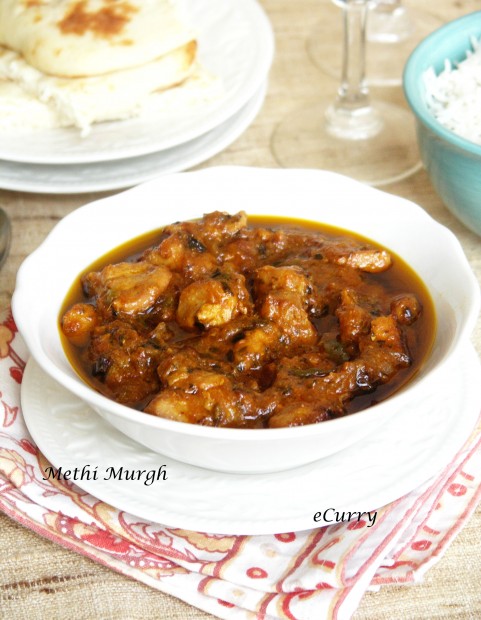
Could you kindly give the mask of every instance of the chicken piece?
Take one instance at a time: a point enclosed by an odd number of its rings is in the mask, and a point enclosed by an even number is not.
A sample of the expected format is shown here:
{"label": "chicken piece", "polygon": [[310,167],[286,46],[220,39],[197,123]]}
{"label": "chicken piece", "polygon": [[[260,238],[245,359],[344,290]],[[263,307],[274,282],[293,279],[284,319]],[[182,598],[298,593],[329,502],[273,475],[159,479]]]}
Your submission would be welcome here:
{"label": "chicken piece", "polygon": [[378,273],[387,270],[392,265],[392,260],[388,251],[370,247],[362,247],[354,243],[338,242],[336,243],[329,243],[324,246],[322,251],[324,256],[328,261],[341,266],[347,266],[357,270],[372,273]]}
{"label": "chicken piece", "polygon": [[300,268],[291,266],[283,267],[264,266],[256,271],[254,283],[254,292],[261,317],[275,323],[282,332],[284,346],[312,345],[317,339],[317,332],[310,320],[306,310],[309,296],[312,292],[312,288],[307,278]]}
{"label": "chicken piece", "polygon": [[282,340],[282,333],[279,327],[272,322],[267,321],[258,323],[255,327],[244,330],[236,340],[232,349],[232,357],[238,371],[241,372],[259,368],[264,364],[269,362],[276,357],[277,353],[283,347]]}
{"label": "chicken piece", "polygon": [[412,362],[411,357],[403,341],[403,336],[401,331],[392,315],[376,317],[372,320],[370,334],[362,337],[359,341],[360,356],[358,359],[359,363],[364,365],[365,383],[371,386],[388,382],[400,369],[409,367]]}
{"label": "chicken piece", "polygon": [[232,319],[236,310],[236,299],[232,294],[230,290],[225,290],[220,281],[210,280],[205,282],[195,282],[189,285],[181,292],[176,316],[178,324],[185,329],[192,330],[199,327],[207,328],[226,323]]}
{"label": "chicken piece", "polygon": [[301,268],[296,266],[275,267],[269,265],[258,268],[255,274],[254,287],[254,294],[257,299],[263,299],[269,294],[274,291],[286,291],[294,293],[298,296],[300,305],[305,305],[309,296],[312,292],[312,287],[307,277]]}
{"label": "chicken piece", "polygon": [[204,360],[211,360],[211,367],[224,368],[224,372],[232,373],[249,388],[258,389],[271,383],[270,378],[272,374],[269,364],[282,348],[282,334],[276,326],[268,322],[264,322],[251,316],[241,315],[224,325],[213,327],[205,331],[198,337],[191,340],[190,346],[197,351]]}
{"label": "chicken piece", "polygon": [[[292,371],[280,373],[272,386],[263,396],[267,397],[270,392],[274,401],[277,405],[269,420],[269,426],[276,427],[309,424],[345,415],[347,411],[347,405],[356,396],[373,391],[382,380],[374,371],[371,377],[369,364],[364,360],[358,359],[344,363],[334,370],[330,370],[321,368],[301,369],[296,375]],[[281,390],[282,399],[277,393]]]}
{"label": "chicken piece", "polygon": [[398,324],[405,325],[411,325],[417,320],[421,313],[422,309],[421,305],[415,295],[411,294],[405,294],[399,296],[392,300],[391,305],[391,312]]}
{"label": "chicken piece", "polygon": [[214,255],[210,253],[202,242],[194,235],[181,228],[181,225],[166,228],[166,235],[159,245],[147,251],[142,255],[142,259],[154,265],[163,266],[171,271],[182,274],[189,282],[209,275],[217,269],[217,261]]}
{"label": "chicken piece", "polygon": [[98,327],[93,331],[89,351],[89,357],[92,367],[92,375],[105,386],[107,393],[119,402],[128,404],[140,402],[158,390],[160,384],[156,370],[161,358],[162,352],[158,347],[152,345],[134,329],[128,324],[118,319],[108,324]]}
{"label": "chicken piece", "polygon": [[[292,427],[318,423],[336,417],[337,413],[333,411],[333,405],[323,405],[319,402],[315,403],[309,402],[300,402],[296,403],[292,403],[277,410],[268,418],[268,428],[275,428]],[[345,412],[342,407],[339,415]]]}
{"label": "chicken piece", "polygon": [[300,381],[298,386],[301,391],[305,388],[305,379],[312,379],[323,376],[336,369],[336,364],[321,347],[316,347],[301,354],[288,357],[281,357],[278,361],[278,369],[276,379],[274,386],[284,392],[287,389],[290,393],[296,389],[296,381]]}
{"label": "chicken piece", "polygon": [[247,217],[246,213],[242,211],[232,215],[225,212],[216,211],[205,215],[200,225],[202,229],[201,237],[205,244],[212,250],[216,251],[219,246],[223,246],[242,231],[247,225]]}
{"label": "chicken piece", "polygon": [[[332,360],[313,359],[308,356],[281,360],[277,376],[271,387],[266,390],[262,397],[269,398],[277,404],[269,420],[269,426],[292,426],[311,423],[344,415],[347,411],[348,404],[354,397],[374,391],[377,386],[386,383],[400,370],[410,365],[410,358],[402,343],[402,335],[393,317],[389,315],[374,318],[371,322],[371,327],[367,334],[363,333],[359,338],[360,353],[356,359],[341,363],[336,367]],[[312,359],[313,365],[308,364]]]}
{"label": "chicken piece", "polygon": [[276,261],[284,257],[289,250],[289,237],[285,232],[263,228],[256,228],[244,230],[230,240],[218,250],[218,258],[224,265],[228,265],[235,271],[245,274],[250,274],[263,263]]}
{"label": "chicken piece", "polygon": [[293,293],[289,293],[278,291],[266,296],[266,297],[259,311],[261,317],[268,320],[277,325],[282,334],[282,344],[286,347],[309,346],[315,343],[318,337],[317,332],[314,326],[311,322],[307,313],[303,308],[299,306],[299,298]]}
{"label": "chicken piece", "polygon": [[[319,380],[336,370],[336,365],[322,349],[316,348],[301,355],[281,358],[278,363],[277,374],[273,382],[262,394],[262,401],[265,409],[268,402],[276,403],[268,422],[268,427],[294,426],[318,422],[332,417],[335,404],[319,397],[319,391],[314,391],[316,384]],[[344,413],[344,409],[340,403],[338,413]]]}
{"label": "chicken piece", "polygon": [[269,426],[278,427],[286,425],[291,426],[313,423],[345,415],[346,411],[346,405],[356,394],[373,388],[358,383],[358,377],[364,377],[364,365],[353,362],[347,362],[337,367],[329,360],[323,360],[321,356],[316,365],[310,367],[305,365],[305,361],[299,359],[296,366],[292,365],[289,360],[284,360],[273,385],[264,392],[263,398],[269,398],[277,404],[269,420]]}
{"label": "chicken piece", "polygon": [[385,344],[391,349],[395,349],[400,352],[404,352],[404,348],[402,340],[402,334],[398,327],[395,318],[391,315],[374,318],[371,323],[371,340],[376,342]]}
{"label": "chicken piece", "polygon": [[211,426],[227,426],[242,427],[258,414],[255,405],[255,396],[246,390],[236,391],[231,378],[227,375],[216,372],[196,369],[183,376],[181,372],[177,373],[171,387],[164,389],[151,400],[144,410],[145,412],[170,419]]}
{"label": "chicken piece", "polygon": [[161,320],[149,334],[149,343],[151,343],[155,346],[164,346],[173,339],[174,335],[172,331],[166,323]]}
{"label": "chicken piece", "polygon": [[378,273],[387,270],[391,265],[391,256],[386,250],[359,250],[350,253],[348,256],[339,258],[337,264],[341,265],[345,264],[348,266],[358,270],[373,273]]}
{"label": "chicken piece", "polygon": [[327,314],[333,314],[338,306],[341,292],[346,289],[357,290],[364,285],[363,279],[366,276],[361,272],[346,266],[341,266],[331,263],[323,259],[310,258],[305,260],[299,261],[299,264],[306,273],[309,273],[309,281],[312,291],[308,296],[306,300],[310,316],[319,318]]}
{"label": "chicken piece", "polygon": [[99,318],[96,310],[93,305],[84,303],[78,303],[73,305],[70,309],[66,311],[62,318],[61,323],[62,331],[71,343],[78,347],[83,347],[87,345],[90,339],[90,335],[99,322]]}
{"label": "chicken piece", "polygon": [[167,419],[182,422],[201,425],[207,414],[202,406],[199,408],[198,404],[199,398],[195,395],[178,390],[168,389],[157,394],[148,404],[144,409],[144,412],[150,414]]}
{"label": "chicken piece", "polygon": [[177,312],[177,323],[185,329],[190,330],[200,327],[207,329],[227,323],[239,315],[246,315],[251,311],[252,307],[250,296],[245,286],[245,281],[243,276],[239,274],[220,274],[214,278],[205,281],[195,282],[189,285],[181,292]]}
{"label": "chicken piece", "polygon": [[191,373],[197,370],[213,371],[217,372],[228,373],[231,369],[230,365],[218,360],[211,360],[209,357],[201,355],[191,346],[186,344],[177,349],[173,347],[166,349],[157,368],[157,372],[163,386],[166,387],[175,387],[188,380]]}
{"label": "chicken piece", "polygon": [[220,247],[227,242],[241,230],[246,225],[247,219],[244,212],[232,216],[218,211],[205,215],[201,222],[184,222],[171,225],[164,229],[164,237],[158,246],[145,252],[141,258],[156,265],[163,265],[171,270],[184,275],[190,283],[210,275],[217,270],[218,262],[216,255]]}
{"label": "chicken piece", "polygon": [[344,347],[353,353],[356,351],[360,336],[369,333],[371,325],[371,316],[367,309],[363,308],[359,303],[358,298],[355,292],[349,289],[346,289],[341,292],[341,302],[336,310],[335,314],[339,322],[339,333],[340,341]]}
{"label": "chicken piece", "polygon": [[172,274],[168,269],[162,266],[155,266],[149,263],[142,261],[137,263],[124,262],[108,265],[99,272],[92,272],[83,277],[83,283],[88,294],[93,295],[97,298],[97,305],[104,316],[115,316],[128,315],[133,316],[145,312],[154,305],[156,301],[167,288],[171,280]]}

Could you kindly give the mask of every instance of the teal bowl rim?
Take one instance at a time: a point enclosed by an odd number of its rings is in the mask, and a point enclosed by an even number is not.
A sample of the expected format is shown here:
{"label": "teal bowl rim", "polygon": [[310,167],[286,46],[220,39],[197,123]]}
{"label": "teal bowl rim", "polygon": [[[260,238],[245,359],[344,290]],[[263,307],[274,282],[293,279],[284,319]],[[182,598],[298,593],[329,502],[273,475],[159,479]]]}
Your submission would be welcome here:
{"label": "teal bowl rim", "polygon": [[[435,48],[437,42],[443,39],[454,37],[462,33],[466,36],[474,36],[474,33],[466,33],[467,24],[471,25],[473,30],[479,22],[479,30],[477,34],[481,42],[481,10],[463,16],[445,24],[430,34],[418,44],[407,60],[403,74],[403,90],[408,103],[416,117],[429,129],[452,145],[460,149],[481,157],[481,145],[475,143],[459,136],[439,123],[430,111],[429,111],[422,95],[423,91],[421,87],[421,76],[432,64],[426,66],[426,58],[428,50]],[[475,19],[480,18],[478,23]]]}

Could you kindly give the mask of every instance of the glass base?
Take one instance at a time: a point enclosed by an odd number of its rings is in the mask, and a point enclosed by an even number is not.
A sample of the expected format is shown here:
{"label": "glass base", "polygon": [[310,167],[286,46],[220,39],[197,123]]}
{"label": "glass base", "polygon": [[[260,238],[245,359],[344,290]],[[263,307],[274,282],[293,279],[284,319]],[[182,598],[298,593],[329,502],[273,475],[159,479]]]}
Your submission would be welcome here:
{"label": "glass base", "polygon": [[370,106],[360,108],[362,109],[353,110],[348,107],[342,107],[334,103],[325,109],[326,130],[331,136],[343,139],[362,140],[371,138],[379,133],[383,127],[384,121],[377,108]]}
{"label": "glass base", "polygon": [[[402,82],[402,73],[408,57],[419,42],[443,23],[439,18],[410,7],[397,11],[393,16],[374,7],[369,12],[367,22],[366,69],[367,83],[372,86],[399,86]],[[321,21],[316,24],[307,41],[307,50],[313,63],[325,73],[339,80],[341,76],[342,56],[342,10],[330,1],[323,4]]]}
{"label": "glass base", "polygon": [[363,138],[351,138],[335,135],[326,120],[326,114],[332,106],[332,99],[295,110],[278,125],[271,139],[271,150],[278,163],[285,168],[307,168],[322,169],[340,173],[370,185],[379,186],[394,182],[409,176],[421,168],[417,144],[414,120],[411,114],[402,107],[377,101],[373,108],[378,118],[382,120],[382,125],[375,135]]}

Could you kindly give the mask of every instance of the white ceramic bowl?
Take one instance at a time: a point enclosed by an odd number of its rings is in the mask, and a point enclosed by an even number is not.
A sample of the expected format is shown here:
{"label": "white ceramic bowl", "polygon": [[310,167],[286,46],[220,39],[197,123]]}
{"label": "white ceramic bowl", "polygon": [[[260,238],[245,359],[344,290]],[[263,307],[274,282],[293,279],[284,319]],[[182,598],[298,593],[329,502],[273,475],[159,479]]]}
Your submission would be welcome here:
{"label": "white ceramic bowl", "polygon": [[[329,172],[306,170],[280,170],[223,167],[165,176],[125,192],[87,205],[71,213],[58,224],[43,243],[21,266],[13,299],[13,313],[19,329],[34,359],[53,378],[92,407],[100,415],[125,434],[155,451],[190,464],[227,472],[271,472],[299,466],[341,450],[366,436],[381,424],[388,423],[391,416],[416,407],[422,416],[422,400],[430,393],[444,368],[471,335],[480,307],[479,287],[458,241],[450,231],[436,222],[415,204]],[[357,232],[376,241],[404,258],[426,283],[433,299],[437,316],[437,334],[431,355],[415,378],[389,399],[359,413],[314,425],[276,429],[235,429],[198,426],[155,417],[116,403],[94,391],[78,377],[64,354],[58,330],[59,311],[68,290],[80,272],[109,250],[134,237],[177,220],[193,219],[213,210],[291,216],[323,222]]]}

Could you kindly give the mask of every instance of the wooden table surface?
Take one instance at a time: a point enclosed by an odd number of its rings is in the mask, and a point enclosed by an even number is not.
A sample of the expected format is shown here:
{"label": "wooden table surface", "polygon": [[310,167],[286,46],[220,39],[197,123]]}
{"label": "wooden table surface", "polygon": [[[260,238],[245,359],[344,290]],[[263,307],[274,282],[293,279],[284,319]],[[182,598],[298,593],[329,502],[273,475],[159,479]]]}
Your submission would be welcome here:
{"label": "wooden table surface", "polygon": [[[169,596],[160,593],[41,538],[0,514],[0,618],[81,619],[131,620],[148,617],[165,620],[182,619],[204,619],[212,617]],[[256,120],[238,140],[223,152],[198,167],[232,164],[265,167],[278,167],[270,149],[270,138],[277,123],[290,111],[302,103],[315,100],[322,92],[336,92],[337,81],[325,75],[314,66],[306,51],[306,39],[313,25],[328,10],[328,0],[260,0],[274,27],[276,39],[276,57],[272,68],[266,101]],[[387,587],[379,592],[366,594],[354,618],[374,620],[398,618],[428,619],[481,618],[481,506],[437,565],[429,571],[422,585],[407,587]],[[13,223],[13,238],[10,256],[0,274],[0,303],[4,306],[9,303],[14,288],[16,272],[22,260],[37,247],[56,223],[75,208],[104,194],[72,195],[41,195],[0,190],[0,204],[9,214]],[[434,191],[424,169],[407,179],[385,187],[385,191],[413,200],[457,235],[479,280],[481,281],[481,240],[452,217]],[[424,0],[404,4],[424,9],[444,20],[450,20],[481,7],[481,2],[472,0]],[[372,88],[372,96],[405,104],[401,88]],[[481,353],[481,325],[479,322],[473,338],[477,351]],[[333,41],[333,54],[340,52],[340,41]]]}

